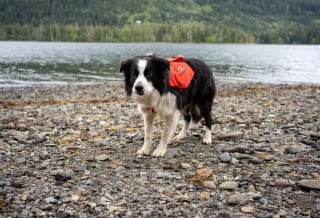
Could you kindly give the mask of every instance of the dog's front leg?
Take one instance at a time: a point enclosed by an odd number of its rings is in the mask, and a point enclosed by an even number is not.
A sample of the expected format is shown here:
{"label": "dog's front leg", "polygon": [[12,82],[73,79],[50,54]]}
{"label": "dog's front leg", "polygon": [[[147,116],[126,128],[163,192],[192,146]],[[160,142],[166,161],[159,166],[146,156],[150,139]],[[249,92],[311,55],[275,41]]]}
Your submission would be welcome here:
{"label": "dog's front leg", "polygon": [[150,113],[146,112],[148,113],[143,113],[144,121],[144,143],[142,147],[137,152],[137,154],[138,156],[149,155],[151,150],[151,146],[153,131],[153,123],[155,116],[155,114],[154,113]]}
{"label": "dog's front leg", "polygon": [[177,113],[175,113],[171,116],[167,116],[165,119],[165,126],[163,131],[161,137],[160,143],[156,150],[153,152],[153,156],[156,157],[162,157],[165,155],[168,142],[169,142],[172,136],[175,131],[179,117]]}

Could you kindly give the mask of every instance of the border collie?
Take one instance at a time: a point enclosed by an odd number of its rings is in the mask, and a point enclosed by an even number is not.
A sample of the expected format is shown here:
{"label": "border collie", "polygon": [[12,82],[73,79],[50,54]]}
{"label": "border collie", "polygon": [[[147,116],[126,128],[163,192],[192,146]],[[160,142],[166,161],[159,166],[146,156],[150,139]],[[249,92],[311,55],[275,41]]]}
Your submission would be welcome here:
{"label": "border collie", "polygon": [[165,126],[161,136],[160,143],[153,153],[153,157],[163,157],[166,152],[166,147],[175,131],[179,116],[179,111],[184,119],[184,126],[175,139],[179,140],[184,138],[191,122],[195,123],[199,122],[201,118],[205,118],[205,133],[203,139],[203,143],[207,144],[211,144],[211,113],[213,101],[216,91],[213,75],[209,67],[203,61],[196,59],[185,59],[185,62],[194,70],[194,75],[188,87],[183,89],[174,87],[170,87],[169,83],[170,77],[170,61],[152,54],[147,56],[138,56],[127,59],[121,63],[120,72],[124,73],[125,90],[128,96],[131,96],[134,102],[138,104],[139,111],[143,114],[144,122],[144,143],[140,150],[136,151],[138,156],[149,155],[151,151],[151,146],[153,131],[153,123],[156,116],[159,116],[161,120],[164,120]]}

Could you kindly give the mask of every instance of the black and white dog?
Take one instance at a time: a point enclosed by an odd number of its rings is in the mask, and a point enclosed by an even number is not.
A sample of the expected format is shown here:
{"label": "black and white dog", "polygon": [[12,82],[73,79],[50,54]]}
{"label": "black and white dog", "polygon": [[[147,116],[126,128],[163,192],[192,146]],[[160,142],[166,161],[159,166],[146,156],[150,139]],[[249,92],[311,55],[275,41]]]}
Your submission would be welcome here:
{"label": "black and white dog", "polygon": [[171,138],[176,128],[179,117],[179,112],[183,115],[185,123],[181,131],[176,138],[178,140],[185,137],[191,121],[195,123],[199,122],[203,116],[205,120],[205,131],[203,143],[207,144],[211,144],[211,113],[213,101],[216,90],[213,75],[210,69],[203,61],[196,59],[186,59],[185,62],[194,70],[194,76],[189,86],[183,89],[175,88],[169,86],[170,73],[169,61],[154,55],[148,56],[137,56],[123,61],[119,70],[124,73],[125,89],[126,93],[138,104],[138,107],[144,118],[144,143],[141,149],[137,153],[138,156],[149,155],[151,151],[151,146],[153,131],[153,122],[156,116],[165,121],[165,127],[162,133],[160,143],[153,153],[153,157],[161,157],[165,155],[167,145]]}

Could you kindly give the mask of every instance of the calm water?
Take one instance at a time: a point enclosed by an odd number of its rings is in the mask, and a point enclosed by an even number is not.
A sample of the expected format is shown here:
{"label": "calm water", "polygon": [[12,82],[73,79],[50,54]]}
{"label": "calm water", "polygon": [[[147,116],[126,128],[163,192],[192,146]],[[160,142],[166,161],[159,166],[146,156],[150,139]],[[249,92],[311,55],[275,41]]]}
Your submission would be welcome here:
{"label": "calm water", "polygon": [[36,84],[96,83],[111,80],[122,80],[122,75],[118,72],[121,61],[131,56],[153,53],[166,57],[182,54],[186,57],[193,57],[203,59],[212,69],[216,78],[223,80],[249,81],[271,83],[309,83],[320,84],[320,46],[308,45],[242,45],[220,44],[182,44],[160,43],[63,43],[59,42],[55,43],[49,42],[0,42],[0,86],[22,86]]}

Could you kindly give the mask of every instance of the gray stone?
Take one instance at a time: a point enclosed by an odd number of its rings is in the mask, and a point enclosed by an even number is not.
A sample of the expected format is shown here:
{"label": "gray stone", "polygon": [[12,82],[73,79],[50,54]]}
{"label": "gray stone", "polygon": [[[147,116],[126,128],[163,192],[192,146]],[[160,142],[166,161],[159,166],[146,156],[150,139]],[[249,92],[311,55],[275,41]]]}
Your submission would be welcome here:
{"label": "gray stone", "polygon": [[246,196],[245,196],[242,194],[234,194],[230,196],[229,197],[227,202],[232,205],[245,205],[247,202]]}
{"label": "gray stone", "polygon": [[179,154],[176,149],[167,148],[164,158],[172,158],[180,156],[179,155]]}
{"label": "gray stone", "polygon": [[320,180],[317,180],[312,179],[308,180],[301,180],[297,183],[299,186],[307,188],[320,190]]}
{"label": "gray stone", "polygon": [[16,159],[17,163],[21,164],[26,162],[26,158],[24,157],[20,157],[22,158],[18,158],[17,161]]}
{"label": "gray stone", "polygon": [[221,183],[219,187],[223,189],[229,190],[236,189],[238,187],[238,183],[234,181],[227,181],[222,183]]}
{"label": "gray stone", "polygon": [[244,213],[252,213],[254,209],[252,206],[243,206],[242,208],[241,206],[241,211]]}
{"label": "gray stone", "polygon": [[111,158],[107,155],[105,154],[101,154],[96,156],[95,155],[95,160],[100,161],[105,161],[110,159]]}
{"label": "gray stone", "polygon": [[219,157],[220,161],[223,162],[230,162],[232,158],[231,157],[229,153],[227,152],[225,152],[219,155]]}
{"label": "gray stone", "polygon": [[53,197],[48,197],[44,199],[45,203],[49,204],[53,204],[57,203],[57,199],[56,199]]}
{"label": "gray stone", "polygon": [[156,173],[155,177],[158,179],[169,178],[173,178],[175,177],[170,174],[171,173],[164,172],[160,172]]}
{"label": "gray stone", "polygon": [[291,154],[295,154],[299,153],[304,149],[302,147],[296,146],[288,146],[290,147],[286,147],[284,151],[285,151],[285,153]]}
{"label": "gray stone", "polygon": [[204,181],[203,183],[204,187],[206,187],[212,189],[216,189],[216,186],[214,182],[212,181]]}

